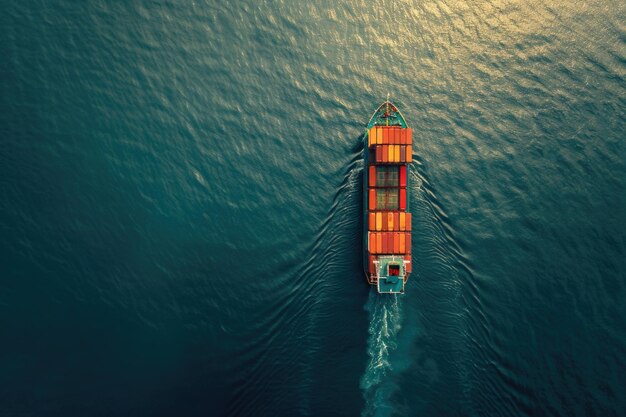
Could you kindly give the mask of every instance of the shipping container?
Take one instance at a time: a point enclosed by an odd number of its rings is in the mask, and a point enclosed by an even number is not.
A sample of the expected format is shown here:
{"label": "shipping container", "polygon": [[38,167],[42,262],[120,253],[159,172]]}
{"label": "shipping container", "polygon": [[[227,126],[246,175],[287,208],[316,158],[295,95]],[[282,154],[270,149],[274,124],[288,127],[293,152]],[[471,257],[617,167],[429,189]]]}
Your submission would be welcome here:
{"label": "shipping container", "polygon": [[401,165],[399,168],[399,186],[402,187],[406,187],[407,185],[407,169],[405,165]]}
{"label": "shipping container", "polygon": [[374,232],[370,232],[368,235],[368,251],[373,254],[376,254],[376,239],[375,234]]}
{"label": "shipping container", "polygon": [[369,210],[375,210],[376,208],[376,189],[369,189],[369,202],[368,206]]}
{"label": "shipping container", "polygon": [[380,253],[384,254],[388,253],[387,241],[386,237],[386,233],[383,232],[378,235],[381,237],[382,244],[381,245],[381,251]]}
{"label": "shipping container", "polygon": [[369,168],[369,179],[368,177],[370,187],[375,187],[376,185],[376,166],[372,165]]}
{"label": "shipping container", "polygon": [[376,229],[377,231],[381,231],[383,227],[382,226],[382,222],[383,216],[381,212],[376,212]]}
{"label": "shipping container", "polygon": [[389,142],[388,138],[389,134],[388,129],[384,128],[382,128],[382,142],[380,142],[384,145],[387,145]]}
{"label": "shipping container", "polygon": [[399,210],[406,210],[406,188],[401,188],[399,191]]}

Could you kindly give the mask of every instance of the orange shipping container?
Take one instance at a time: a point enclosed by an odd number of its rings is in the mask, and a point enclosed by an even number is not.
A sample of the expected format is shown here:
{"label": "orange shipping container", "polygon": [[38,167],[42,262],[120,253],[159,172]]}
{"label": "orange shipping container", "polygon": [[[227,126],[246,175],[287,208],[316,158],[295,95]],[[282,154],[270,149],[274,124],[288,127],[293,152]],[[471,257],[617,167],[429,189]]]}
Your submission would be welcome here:
{"label": "orange shipping container", "polygon": [[370,232],[369,235],[369,248],[368,246],[369,252],[374,254],[377,253],[376,248],[377,248],[376,243],[376,233]]}
{"label": "orange shipping container", "polygon": [[394,161],[396,162],[400,162],[400,146],[398,145],[394,145]]}
{"label": "orange shipping container", "polygon": [[372,165],[369,168],[369,175],[368,182],[370,187],[375,187],[376,185],[376,167]]}
{"label": "orange shipping container", "polygon": [[399,229],[399,214],[401,213],[395,212],[393,214],[394,227],[394,231],[398,231]]}
{"label": "orange shipping container", "polygon": [[375,213],[371,212],[369,212],[368,217],[368,230],[372,231],[375,230]]}
{"label": "orange shipping container", "polygon": [[407,128],[407,132],[406,143],[407,145],[411,145],[412,143],[412,130],[411,128]]}
{"label": "orange shipping container", "polygon": [[405,238],[406,234],[404,233],[400,233],[399,236],[399,253],[404,254],[405,252]]}
{"label": "orange shipping container", "polygon": [[380,127],[376,127],[376,144],[378,145],[382,144],[382,128]]}
{"label": "orange shipping container", "polygon": [[374,189],[369,189],[369,202],[368,206],[369,210],[375,210],[376,206],[376,190]]}
{"label": "orange shipping container", "polygon": [[412,214],[407,212],[406,215],[406,229],[407,231],[411,231],[412,227],[411,223],[412,221]]}
{"label": "orange shipping container", "polygon": [[399,253],[399,233],[397,232],[393,234],[394,243],[393,245],[394,249],[394,253]]}
{"label": "orange shipping container", "polygon": [[392,231],[394,230],[394,213],[390,212],[388,213],[387,214],[387,230]]}
{"label": "orange shipping container", "polygon": [[382,234],[380,233],[376,233],[377,237],[376,238],[376,247],[377,253],[383,253],[382,250]]}
{"label": "orange shipping container", "polygon": [[412,161],[412,148],[410,145],[406,147],[406,157],[407,163],[413,162]]}
{"label": "orange shipping container", "polygon": [[402,231],[407,230],[405,229],[406,221],[406,213],[402,212],[400,213],[399,214],[399,230]]}
{"label": "orange shipping container", "polygon": [[387,162],[394,162],[394,153],[393,149],[394,147],[395,146],[391,145],[389,146],[388,147],[388,153]]}
{"label": "orange shipping container", "polygon": [[402,145],[406,144],[406,129],[401,129],[400,140],[400,144]]}
{"label": "orange shipping container", "polygon": [[377,231],[381,231],[382,229],[382,219],[383,217],[381,212],[377,212],[376,215],[376,229]]}

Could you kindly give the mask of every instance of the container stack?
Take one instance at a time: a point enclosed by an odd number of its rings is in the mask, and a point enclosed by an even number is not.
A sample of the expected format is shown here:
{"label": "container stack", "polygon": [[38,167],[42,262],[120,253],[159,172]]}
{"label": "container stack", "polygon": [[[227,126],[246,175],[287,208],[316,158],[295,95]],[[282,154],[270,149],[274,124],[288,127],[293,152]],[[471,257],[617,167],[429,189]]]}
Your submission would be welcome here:
{"label": "container stack", "polygon": [[398,126],[373,126],[368,133],[369,163],[368,168],[368,249],[370,280],[376,281],[376,266],[374,262],[379,255],[392,255],[403,257],[405,261],[407,276],[411,271],[411,213],[407,212],[407,173],[408,165],[412,160],[412,129]]}

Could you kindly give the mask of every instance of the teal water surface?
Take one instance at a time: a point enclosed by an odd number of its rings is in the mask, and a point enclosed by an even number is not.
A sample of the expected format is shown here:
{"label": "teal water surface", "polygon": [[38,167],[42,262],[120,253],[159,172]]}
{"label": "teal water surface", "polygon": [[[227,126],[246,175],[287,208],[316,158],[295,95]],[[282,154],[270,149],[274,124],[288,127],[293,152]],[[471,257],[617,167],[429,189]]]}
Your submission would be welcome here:
{"label": "teal water surface", "polygon": [[[358,2],[240,1],[41,1],[2,2],[0,28],[0,416],[626,416],[626,303],[626,3],[614,0]],[[410,203],[413,213],[413,273],[403,296],[379,298],[366,284],[361,269],[362,134],[369,117],[389,93],[415,132]]]}

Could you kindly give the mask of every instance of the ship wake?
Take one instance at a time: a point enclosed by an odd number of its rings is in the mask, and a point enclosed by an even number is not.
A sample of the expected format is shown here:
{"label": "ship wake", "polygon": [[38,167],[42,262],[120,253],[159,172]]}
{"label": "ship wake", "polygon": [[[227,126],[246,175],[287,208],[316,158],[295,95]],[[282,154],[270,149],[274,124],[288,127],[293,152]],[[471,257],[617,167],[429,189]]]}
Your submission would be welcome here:
{"label": "ship wake", "polygon": [[362,417],[380,417],[391,416],[397,409],[397,403],[393,399],[399,388],[397,380],[394,376],[394,367],[392,363],[392,359],[397,349],[398,337],[402,323],[402,303],[396,295],[379,296],[373,288],[365,307],[369,314],[370,321],[367,347],[368,359],[365,371],[361,379],[360,384],[365,400],[365,406],[362,413]]}

